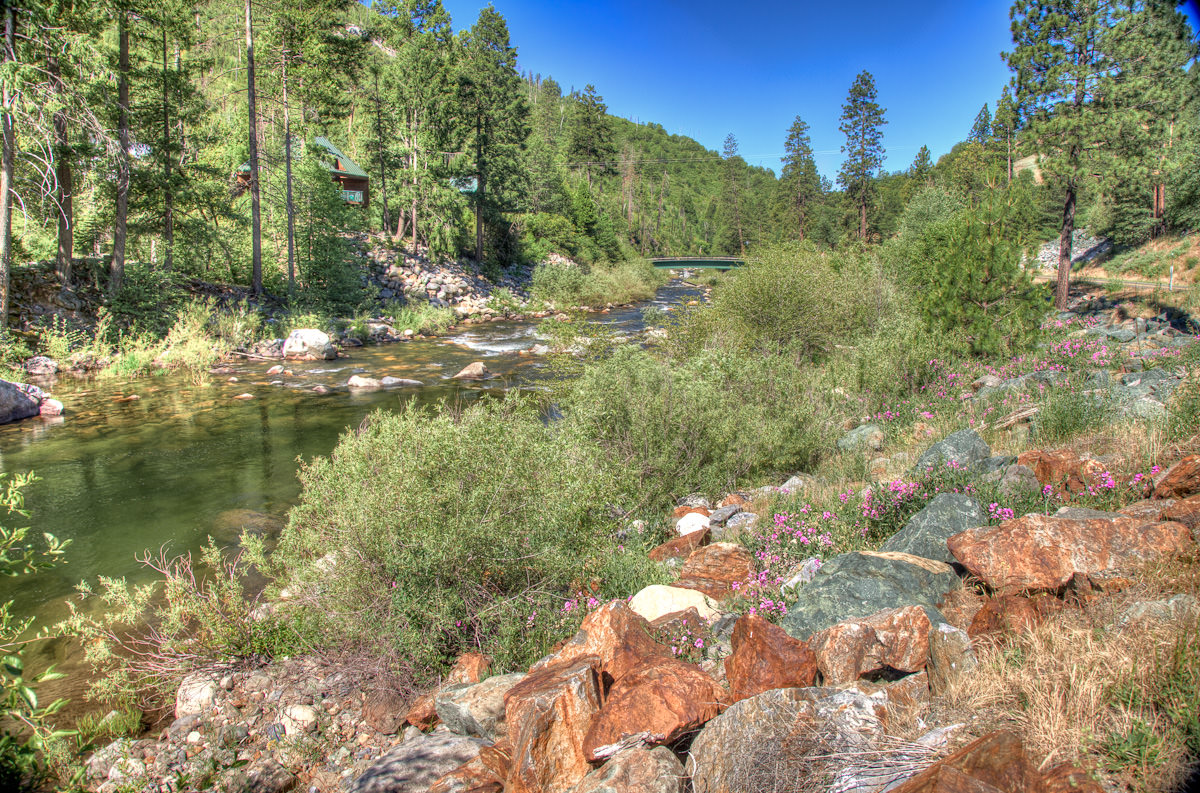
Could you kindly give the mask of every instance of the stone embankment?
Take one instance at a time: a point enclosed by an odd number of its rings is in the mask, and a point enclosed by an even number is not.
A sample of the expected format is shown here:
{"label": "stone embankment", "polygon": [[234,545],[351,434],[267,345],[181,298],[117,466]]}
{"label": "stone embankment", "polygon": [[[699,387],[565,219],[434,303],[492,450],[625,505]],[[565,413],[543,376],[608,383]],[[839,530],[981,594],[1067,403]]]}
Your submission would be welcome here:
{"label": "stone embankment", "polygon": [[[901,743],[893,736],[907,709],[936,702],[976,667],[976,646],[1121,588],[1147,563],[1195,553],[1200,542],[1200,455],[1187,456],[1146,482],[1142,500],[1105,512],[1071,506],[1070,497],[1100,483],[1107,472],[1089,457],[1034,447],[1016,456],[996,455],[974,430],[961,430],[931,445],[916,465],[951,468],[975,477],[993,476],[1059,492],[1066,503],[1055,515],[1029,514],[988,526],[983,506],[965,492],[938,494],[877,551],[858,551],[799,563],[774,596],[791,601],[777,625],[737,598],[739,585],[753,578],[757,562],[737,530],[765,520],[766,497],[783,490],[801,492],[818,485],[811,477],[795,476],[778,488],[729,493],[715,502],[697,494],[681,500],[670,519],[677,535],[649,554],[675,571],[675,580],[598,606],[584,619],[579,632],[526,670],[497,674],[486,655],[464,654],[441,685],[412,703],[396,690],[367,690],[349,676],[305,658],[235,672],[193,675],[179,688],[173,722],[158,737],[114,742],[90,759],[88,780],[93,790],[350,791],[354,793],[500,793],[740,793],[805,778],[825,781],[810,789],[865,793],[944,790],[1101,792],[1100,786],[1078,767],[1042,763],[1010,732],[990,732],[973,738],[970,724],[938,721],[931,706],[919,734]],[[1200,614],[1196,599],[1182,594],[1168,601],[1141,603],[1115,623],[1148,615]]]}

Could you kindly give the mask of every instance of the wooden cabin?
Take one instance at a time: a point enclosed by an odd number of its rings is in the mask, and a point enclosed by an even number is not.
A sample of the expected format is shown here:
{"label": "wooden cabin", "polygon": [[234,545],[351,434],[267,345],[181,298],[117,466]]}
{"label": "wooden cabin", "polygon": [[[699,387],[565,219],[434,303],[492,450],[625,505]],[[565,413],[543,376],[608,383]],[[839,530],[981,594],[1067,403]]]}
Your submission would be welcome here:
{"label": "wooden cabin", "polygon": [[[333,182],[340,187],[343,201],[349,204],[365,208],[369,207],[370,192],[368,175],[357,163],[345,154],[326,138],[320,136],[313,139],[310,145],[320,150],[322,164],[329,170]],[[243,189],[249,186],[250,167],[247,161],[238,170],[236,176],[238,186]]]}

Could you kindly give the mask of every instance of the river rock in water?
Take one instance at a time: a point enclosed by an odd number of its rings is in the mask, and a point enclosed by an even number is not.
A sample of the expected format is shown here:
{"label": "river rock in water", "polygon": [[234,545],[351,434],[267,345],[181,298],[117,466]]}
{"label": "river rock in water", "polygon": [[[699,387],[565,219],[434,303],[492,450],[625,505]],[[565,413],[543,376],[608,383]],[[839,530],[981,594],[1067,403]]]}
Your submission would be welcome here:
{"label": "river rock in water", "polygon": [[477,361],[468,365],[455,375],[452,379],[484,379],[491,376],[492,374],[481,361]]}
{"label": "river rock in water", "polygon": [[331,360],[337,357],[336,347],[332,343],[329,336],[322,331],[315,329],[298,329],[292,331],[284,342],[283,349],[284,358],[311,360]]}
{"label": "river rock in water", "polygon": [[36,356],[26,361],[24,365],[25,371],[32,376],[46,376],[55,374],[59,368],[57,361],[46,356]]}
{"label": "river rock in water", "polygon": [[15,383],[0,379],[0,424],[4,424],[38,415],[40,407],[44,394],[37,387],[21,383]]}
{"label": "river rock in water", "polygon": [[269,538],[278,536],[282,530],[284,522],[281,518],[270,514],[247,509],[233,509],[221,512],[214,519],[211,532],[214,539],[223,543],[236,543],[244,531],[252,536]]}

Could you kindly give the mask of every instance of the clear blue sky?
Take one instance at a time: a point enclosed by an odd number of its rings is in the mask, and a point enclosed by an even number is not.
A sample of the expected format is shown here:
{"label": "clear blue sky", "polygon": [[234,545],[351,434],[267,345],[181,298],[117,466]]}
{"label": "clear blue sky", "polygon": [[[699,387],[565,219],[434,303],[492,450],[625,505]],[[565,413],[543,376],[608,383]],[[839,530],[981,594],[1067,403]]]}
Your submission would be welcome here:
{"label": "clear blue sky", "polygon": [[[718,152],[727,133],[734,132],[743,158],[778,171],[786,132],[797,113],[809,124],[819,170],[832,179],[841,161],[838,121],[848,89],[861,70],[872,72],[888,123],[884,130],[885,169],[907,168],[921,145],[929,145],[935,160],[966,136],[983,102],[994,104],[1010,74],[999,53],[1011,47],[1008,13],[1011,3],[1000,0],[942,0],[920,3],[794,0],[790,2],[686,0],[585,2],[537,0],[494,0],[495,8],[506,18],[522,71],[554,77],[566,92],[593,83],[613,115],[662,124],[670,132],[689,136]],[[486,4],[483,0],[443,0],[457,31],[469,27]]]}

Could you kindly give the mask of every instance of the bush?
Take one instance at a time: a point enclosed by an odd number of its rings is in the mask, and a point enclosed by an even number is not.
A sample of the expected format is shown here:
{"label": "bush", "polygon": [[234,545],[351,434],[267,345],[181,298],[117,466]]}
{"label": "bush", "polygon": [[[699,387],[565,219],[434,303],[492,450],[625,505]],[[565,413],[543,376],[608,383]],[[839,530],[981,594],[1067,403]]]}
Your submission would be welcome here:
{"label": "bush", "polygon": [[1048,390],[1046,397],[1041,403],[1033,422],[1034,433],[1041,443],[1053,443],[1064,442],[1105,425],[1111,421],[1114,411],[1106,395],[1097,393],[1078,393],[1066,387]]}
{"label": "bush", "polygon": [[720,352],[703,353],[688,359],[665,364],[640,348],[618,347],[610,357],[588,368],[562,401],[569,421],[602,446],[612,463],[628,471],[642,503],[665,507],[668,498],[695,491],[715,493],[732,489],[746,476],[809,467],[829,440],[827,428],[816,420],[817,401],[798,367],[784,359]]}
{"label": "bush", "polygon": [[[646,565],[635,553],[620,554],[612,537],[611,505],[619,490],[614,472],[570,423],[546,424],[532,401],[514,396],[474,405],[459,413],[445,406],[437,411],[409,404],[398,413],[376,413],[357,431],[345,435],[329,458],[318,458],[300,471],[305,493],[293,511],[276,555],[282,568],[293,571],[288,587],[298,605],[331,635],[355,644],[385,643],[420,669],[437,670],[466,649],[485,648],[503,668],[524,667],[541,655],[562,635],[538,628],[581,588],[598,597],[627,594],[630,575],[615,576],[609,567],[628,557],[630,565]],[[619,580],[621,591],[611,591],[603,575]]]}
{"label": "bush", "polygon": [[1037,333],[1038,321],[1048,304],[1048,290],[1033,284],[1031,275],[1020,266],[1022,236],[1015,230],[1015,198],[995,189],[988,191],[984,203],[927,228],[916,248],[916,260],[910,263],[917,305],[930,331],[961,340],[960,351],[980,355],[1012,354],[1026,347]]}
{"label": "bush", "polygon": [[789,243],[761,249],[745,266],[735,270],[729,280],[714,291],[710,309],[693,313],[684,328],[683,345],[692,350],[713,345],[726,349],[778,354],[788,350],[807,360],[824,358],[838,341],[854,335],[867,325],[871,311],[870,289],[864,289],[864,282],[873,282],[874,275],[863,261],[819,251],[809,245]]}

